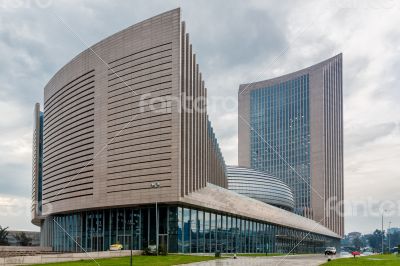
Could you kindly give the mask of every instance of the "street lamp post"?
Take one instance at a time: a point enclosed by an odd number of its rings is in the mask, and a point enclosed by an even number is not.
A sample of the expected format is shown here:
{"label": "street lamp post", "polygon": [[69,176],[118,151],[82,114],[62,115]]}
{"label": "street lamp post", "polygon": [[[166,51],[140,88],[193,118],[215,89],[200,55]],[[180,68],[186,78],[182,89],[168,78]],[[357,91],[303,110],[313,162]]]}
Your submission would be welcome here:
{"label": "street lamp post", "polygon": [[382,230],[381,235],[382,233],[381,246],[381,251],[383,256],[384,252],[384,238],[383,223],[383,217],[384,213],[386,210],[382,213],[382,220],[381,224],[382,226]]}
{"label": "street lamp post", "polygon": [[390,254],[390,246],[391,248],[390,241],[390,233],[391,221],[389,221],[388,234],[388,250]]}
{"label": "street lamp post", "polygon": [[[155,209],[156,213],[156,254],[158,257],[159,241],[159,225],[158,212],[157,199],[155,203],[156,211]],[[158,182],[154,182],[156,183],[151,183],[151,188],[158,189],[156,188],[160,188],[160,183]]]}
{"label": "street lamp post", "polygon": [[133,221],[131,221],[128,223],[131,227],[131,239],[130,243],[131,241],[130,252],[130,266],[134,265],[131,263],[133,263],[132,259],[133,261]]}
{"label": "street lamp post", "polygon": [[[387,209],[384,209],[382,213],[382,222],[381,220],[382,228],[382,239],[381,243],[382,247],[381,251],[382,249],[382,255],[384,252],[384,233],[383,228],[384,228],[383,224],[384,220],[383,219],[384,213],[388,211]],[[389,250],[390,248],[390,240],[389,241]],[[390,226],[391,221],[389,224],[389,228]],[[390,208],[389,210],[391,210]],[[390,238],[390,236],[388,237]]]}
{"label": "street lamp post", "polygon": [[130,266],[132,266],[133,251],[132,249],[133,249],[132,245],[133,243],[132,238],[133,238],[131,235],[131,241],[130,256]]}

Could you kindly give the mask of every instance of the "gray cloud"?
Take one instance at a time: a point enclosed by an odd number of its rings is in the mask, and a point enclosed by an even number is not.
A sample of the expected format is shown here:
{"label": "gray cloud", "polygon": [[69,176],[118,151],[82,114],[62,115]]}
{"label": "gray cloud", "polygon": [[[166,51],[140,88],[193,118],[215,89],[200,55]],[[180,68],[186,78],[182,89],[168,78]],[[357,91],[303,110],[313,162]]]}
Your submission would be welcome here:
{"label": "gray cloud", "polygon": [[395,122],[391,122],[389,123],[384,123],[368,126],[357,124],[350,128],[346,129],[345,141],[345,145],[351,148],[361,148],[365,145],[384,137],[389,135],[389,134],[393,133],[397,126]]}
{"label": "gray cloud", "polygon": [[29,164],[25,163],[7,163],[5,164],[0,164],[0,168],[2,172],[0,180],[0,195],[19,196],[25,197],[29,197],[31,190],[31,184],[26,180],[30,180],[31,174],[31,168]]}
{"label": "gray cloud", "polygon": [[[202,55],[199,58],[202,67],[209,71],[209,63],[213,67],[212,72],[219,68],[237,68],[244,64],[257,64],[271,57],[285,46],[287,41],[282,29],[284,20],[278,18],[270,11],[258,10],[254,8],[250,8],[240,2],[234,1],[221,1],[215,8],[207,9],[206,6],[210,3],[204,4],[204,8],[201,12],[196,12],[194,19],[190,18],[188,24],[189,32],[191,28],[200,30],[200,26],[205,33],[201,34],[191,33],[195,49]],[[211,20],[215,20],[215,18],[219,18],[215,22],[212,27],[204,24]],[[206,50],[207,54],[203,55],[201,51]]]}

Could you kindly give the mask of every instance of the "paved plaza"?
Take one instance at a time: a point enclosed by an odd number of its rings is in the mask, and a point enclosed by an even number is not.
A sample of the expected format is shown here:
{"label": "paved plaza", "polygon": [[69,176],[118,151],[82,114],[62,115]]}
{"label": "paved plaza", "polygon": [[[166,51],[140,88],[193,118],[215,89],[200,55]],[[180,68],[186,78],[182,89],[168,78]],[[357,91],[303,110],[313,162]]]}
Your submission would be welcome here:
{"label": "paved plaza", "polygon": [[263,266],[267,265],[282,266],[317,266],[327,261],[328,257],[321,255],[288,255],[290,256],[262,257],[239,257],[236,259],[231,258],[227,259],[211,261],[187,264],[193,266],[231,266],[243,266],[241,265],[249,266]]}

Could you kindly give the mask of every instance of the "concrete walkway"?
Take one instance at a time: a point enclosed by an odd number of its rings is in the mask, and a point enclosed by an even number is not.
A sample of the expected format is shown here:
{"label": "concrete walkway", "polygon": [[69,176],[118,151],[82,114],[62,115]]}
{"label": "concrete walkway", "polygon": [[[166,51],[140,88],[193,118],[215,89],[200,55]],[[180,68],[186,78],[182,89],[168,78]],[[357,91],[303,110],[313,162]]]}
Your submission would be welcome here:
{"label": "concrete walkway", "polygon": [[327,261],[328,258],[323,255],[288,255],[290,256],[262,257],[239,257],[236,259],[230,258],[212,261],[195,263],[184,265],[197,266],[226,266],[230,265],[237,266],[263,266],[267,265],[282,266],[318,266]]}
{"label": "concrete walkway", "polygon": [[[77,253],[67,253],[46,255],[28,256],[8,257],[4,258],[0,258],[0,266],[9,266],[29,264],[48,263],[60,262],[69,261],[76,261],[84,259],[88,260],[92,258],[95,259],[115,257],[127,256],[131,255],[129,250],[122,250],[120,251],[105,251],[99,252]],[[134,254],[137,255],[142,253],[142,251],[133,251]]]}

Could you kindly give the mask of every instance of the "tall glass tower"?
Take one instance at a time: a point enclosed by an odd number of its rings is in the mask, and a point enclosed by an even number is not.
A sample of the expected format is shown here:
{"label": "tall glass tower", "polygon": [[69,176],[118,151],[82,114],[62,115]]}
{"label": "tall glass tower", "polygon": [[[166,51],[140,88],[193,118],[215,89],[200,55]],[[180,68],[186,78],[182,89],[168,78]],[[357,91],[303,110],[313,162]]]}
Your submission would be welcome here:
{"label": "tall glass tower", "polygon": [[271,173],[286,183],[293,190],[295,201],[295,213],[314,219],[339,234],[343,235],[343,222],[341,201],[343,200],[343,129],[342,84],[342,53],[332,58],[305,69],[273,79],[241,85],[239,89],[239,165],[256,169]]}
{"label": "tall glass tower", "polygon": [[309,75],[301,75],[290,80],[255,90],[250,91],[250,125],[252,129],[250,133],[250,164],[251,168],[262,170],[266,172],[272,173],[291,187],[294,192],[296,205],[295,212],[299,214],[305,213],[306,208],[310,206],[310,164],[310,140],[309,117]]}

